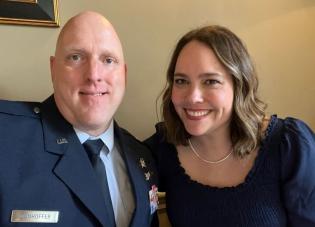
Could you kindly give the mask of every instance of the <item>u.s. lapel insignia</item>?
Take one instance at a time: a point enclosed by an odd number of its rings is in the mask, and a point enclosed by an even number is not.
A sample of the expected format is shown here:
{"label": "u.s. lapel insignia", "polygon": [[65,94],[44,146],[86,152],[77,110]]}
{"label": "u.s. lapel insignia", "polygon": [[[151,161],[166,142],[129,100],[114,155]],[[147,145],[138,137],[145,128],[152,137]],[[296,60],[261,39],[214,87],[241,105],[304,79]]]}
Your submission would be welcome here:
{"label": "u.s. lapel insignia", "polygon": [[144,159],[142,158],[140,158],[139,161],[141,168],[146,168],[146,164]]}
{"label": "u.s. lapel insignia", "polygon": [[149,181],[151,177],[151,173],[148,171],[149,172],[145,172],[144,175],[146,180]]}
{"label": "u.s. lapel insignia", "polygon": [[69,142],[65,139],[67,138],[60,138],[56,140],[57,144],[60,144],[58,145],[67,143]]}
{"label": "u.s. lapel insignia", "polygon": [[157,189],[156,185],[152,185],[151,190],[149,191],[150,207],[151,214],[153,214],[158,208],[158,203],[159,205],[158,198],[158,187]]}

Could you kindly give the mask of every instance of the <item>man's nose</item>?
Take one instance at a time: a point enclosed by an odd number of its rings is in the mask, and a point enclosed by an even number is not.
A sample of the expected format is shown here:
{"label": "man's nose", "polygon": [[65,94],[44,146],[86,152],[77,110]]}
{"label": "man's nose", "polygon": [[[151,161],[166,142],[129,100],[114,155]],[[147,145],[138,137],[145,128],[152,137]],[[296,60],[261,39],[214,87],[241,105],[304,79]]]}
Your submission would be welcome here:
{"label": "man's nose", "polygon": [[87,63],[86,72],[86,76],[88,80],[94,82],[98,82],[102,80],[101,67],[101,62],[94,58],[91,58]]}

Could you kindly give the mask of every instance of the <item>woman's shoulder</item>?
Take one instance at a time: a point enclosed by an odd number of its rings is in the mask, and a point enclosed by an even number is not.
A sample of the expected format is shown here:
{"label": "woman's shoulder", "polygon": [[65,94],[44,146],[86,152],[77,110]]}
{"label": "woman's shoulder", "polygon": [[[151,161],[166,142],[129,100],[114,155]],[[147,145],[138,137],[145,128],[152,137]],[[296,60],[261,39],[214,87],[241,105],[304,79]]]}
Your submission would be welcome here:
{"label": "woman's shoulder", "polygon": [[310,169],[315,161],[315,137],[314,133],[310,127],[303,121],[297,118],[289,117],[283,119],[278,117],[274,115],[272,116],[268,127],[266,131],[266,137],[267,143],[270,149],[275,150],[279,150],[280,153],[282,178],[284,179],[292,175],[295,171],[302,173],[299,171],[303,170],[303,173],[299,176],[305,177],[305,170]]}
{"label": "woman's shoulder", "polygon": [[286,149],[287,150],[292,150],[294,147],[294,150],[307,150],[311,151],[311,149],[314,154],[315,152],[315,135],[311,128],[303,121],[299,119],[291,117],[288,117],[283,119],[279,118],[277,124],[282,124],[283,129],[282,132],[282,138],[281,140],[283,145]]}
{"label": "woman's shoulder", "polygon": [[166,130],[164,123],[165,122],[160,122],[155,125],[156,132],[154,133],[149,137],[142,142],[153,152],[153,153],[161,155],[161,153],[168,152],[169,150],[173,150],[173,144],[167,141]]}
{"label": "woman's shoulder", "polygon": [[299,160],[300,164],[309,161],[309,159],[315,159],[315,137],[314,133],[310,127],[303,121],[296,118],[291,117],[283,118],[279,118],[275,115],[272,115],[270,119],[267,127],[265,131],[265,137],[262,143],[266,146],[267,150],[277,151],[281,158],[282,167],[285,172],[293,170],[297,162],[295,161]]}
{"label": "woman's shoulder", "polygon": [[155,133],[153,133],[150,137],[146,138],[143,142],[147,145],[152,148],[156,147],[158,144],[166,141],[166,134],[164,124],[164,122],[158,122],[155,126]]}
{"label": "woman's shoulder", "polygon": [[266,127],[265,132],[266,137],[270,136],[271,137],[281,136],[281,141],[290,145],[303,142],[312,141],[314,142],[315,138],[314,132],[312,130],[305,122],[299,119],[291,117],[282,118],[278,118],[276,115],[272,115],[267,121],[269,122]]}
{"label": "woman's shoulder", "polygon": [[288,135],[286,136],[296,137],[300,137],[298,138],[303,139],[310,140],[308,139],[314,140],[314,133],[310,127],[303,121],[302,120],[291,117],[288,117],[283,120],[284,121],[284,125],[285,133]]}
{"label": "woman's shoulder", "polygon": [[168,142],[166,136],[166,132],[165,127],[163,122],[160,122],[155,125],[156,131],[155,133],[143,141],[144,144],[149,148],[152,153],[158,164],[159,165],[163,165],[168,161],[172,162],[177,159],[175,158],[177,157],[176,150],[175,146],[171,143]]}
{"label": "woman's shoulder", "polygon": [[280,147],[279,145],[281,161],[281,174],[282,190],[285,206],[288,211],[290,221],[298,226],[314,226],[315,222],[314,211],[315,213],[315,173],[314,169],[315,157],[315,136],[312,130],[304,121],[290,117],[284,119],[276,118],[275,127],[280,129],[278,132],[280,136]]}

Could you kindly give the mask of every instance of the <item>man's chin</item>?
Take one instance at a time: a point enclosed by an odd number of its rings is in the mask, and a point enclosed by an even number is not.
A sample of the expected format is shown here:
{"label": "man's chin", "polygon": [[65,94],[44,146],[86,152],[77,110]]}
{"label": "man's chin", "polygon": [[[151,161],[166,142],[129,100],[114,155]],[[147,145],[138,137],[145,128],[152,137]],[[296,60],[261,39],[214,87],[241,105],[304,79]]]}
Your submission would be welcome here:
{"label": "man's chin", "polygon": [[98,120],[95,118],[89,121],[85,121],[85,123],[81,126],[83,126],[81,130],[88,133],[90,135],[97,136],[101,134],[107,130],[111,122],[111,119],[107,120],[101,119],[103,120]]}

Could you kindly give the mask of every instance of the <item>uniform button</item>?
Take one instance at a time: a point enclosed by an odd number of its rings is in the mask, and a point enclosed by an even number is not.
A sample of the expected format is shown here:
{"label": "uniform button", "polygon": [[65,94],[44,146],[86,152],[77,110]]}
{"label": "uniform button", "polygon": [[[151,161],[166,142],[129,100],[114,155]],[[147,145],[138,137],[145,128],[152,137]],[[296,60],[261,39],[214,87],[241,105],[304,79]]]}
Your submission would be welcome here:
{"label": "uniform button", "polygon": [[37,114],[41,113],[40,112],[40,108],[38,107],[34,107],[33,111]]}

